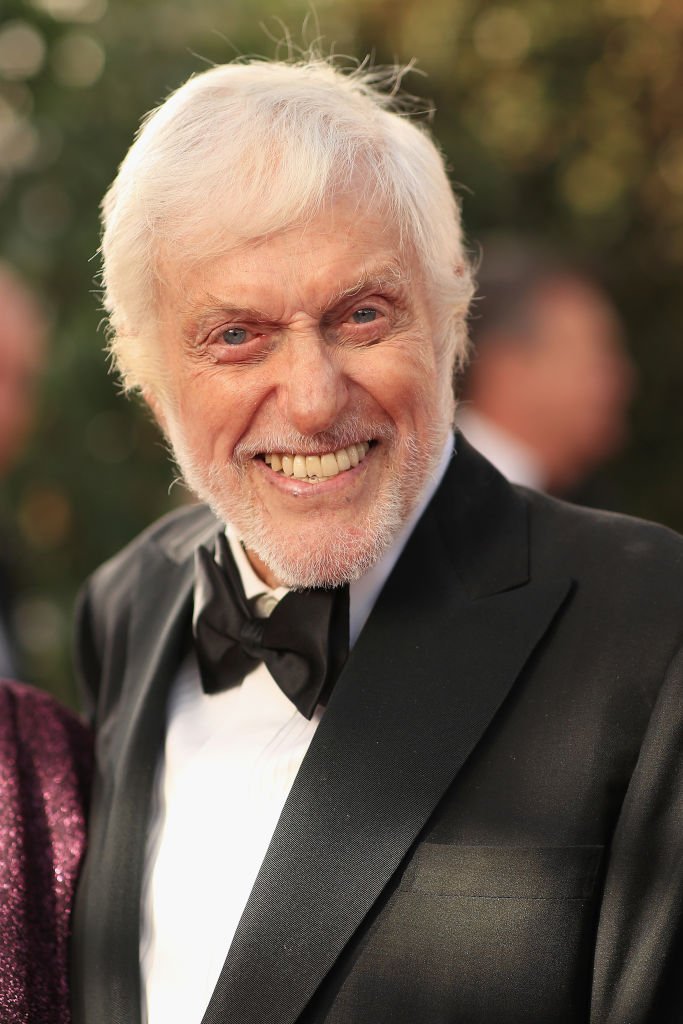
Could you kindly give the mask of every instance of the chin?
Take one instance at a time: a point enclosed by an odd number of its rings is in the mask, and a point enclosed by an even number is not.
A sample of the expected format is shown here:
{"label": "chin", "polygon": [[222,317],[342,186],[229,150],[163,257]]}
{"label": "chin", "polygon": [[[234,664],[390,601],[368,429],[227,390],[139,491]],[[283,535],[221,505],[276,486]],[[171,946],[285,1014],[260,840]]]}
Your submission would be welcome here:
{"label": "chin", "polygon": [[375,499],[371,510],[356,514],[353,522],[343,521],[335,513],[304,516],[300,524],[285,525],[257,503],[244,502],[236,506],[234,501],[221,501],[218,495],[204,493],[202,497],[220,518],[230,523],[246,548],[263,562],[280,584],[293,589],[336,587],[360,578],[372,567],[390,546],[406,518],[406,506],[401,493],[390,493]]}
{"label": "chin", "polygon": [[379,522],[368,524],[361,530],[356,527],[344,530],[331,525],[328,529],[319,529],[309,538],[306,529],[296,536],[276,537],[259,533],[257,523],[251,531],[242,530],[241,535],[246,547],[257,555],[284,586],[297,589],[316,587],[330,588],[349,583],[363,576],[381,557],[390,546],[402,523],[400,515],[392,515]]}

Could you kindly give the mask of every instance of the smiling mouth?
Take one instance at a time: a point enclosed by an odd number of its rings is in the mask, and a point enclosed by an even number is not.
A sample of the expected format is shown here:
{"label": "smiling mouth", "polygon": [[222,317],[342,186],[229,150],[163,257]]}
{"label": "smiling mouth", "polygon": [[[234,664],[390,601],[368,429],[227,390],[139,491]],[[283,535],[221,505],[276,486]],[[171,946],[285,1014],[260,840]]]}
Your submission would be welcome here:
{"label": "smiling mouth", "polygon": [[364,460],[373,442],[369,441],[362,441],[331,452],[323,453],[317,455],[287,454],[271,452],[263,454],[261,457],[274,472],[284,476],[311,483],[315,483],[331,478],[354,468]]}

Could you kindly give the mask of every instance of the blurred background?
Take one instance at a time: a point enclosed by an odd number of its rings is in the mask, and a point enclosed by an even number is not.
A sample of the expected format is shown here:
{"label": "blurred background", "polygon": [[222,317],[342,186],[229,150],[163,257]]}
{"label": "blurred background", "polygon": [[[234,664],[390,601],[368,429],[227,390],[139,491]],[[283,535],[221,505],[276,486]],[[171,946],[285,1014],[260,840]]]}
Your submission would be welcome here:
{"label": "blurred background", "polygon": [[0,467],[0,579],[13,578],[8,626],[17,638],[22,674],[71,703],[76,701],[70,664],[70,617],[75,591],[85,575],[158,515],[183,499],[158,434],[139,404],[121,398],[107,369],[97,293],[98,204],[143,114],[194,71],[243,53],[273,56],[288,27],[296,43],[311,43],[320,34],[322,49],[360,58],[370,52],[377,63],[418,61],[404,85],[437,106],[433,124],[460,194],[470,249],[475,255],[491,233],[541,241],[594,273],[618,313],[622,412],[628,418],[606,464],[596,467],[596,491],[612,507],[683,529],[683,348],[679,341],[683,312],[683,4],[678,0],[517,0],[513,3],[468,0],[316,0],[315,18],[299,0],[24,0],[0,0],[0,261],[13,267],[41,300],[37,332],[46,335],[45,355],[35,357],[25,389],[38,388],[36,422],[25,448],[18,441],[11,467]]}

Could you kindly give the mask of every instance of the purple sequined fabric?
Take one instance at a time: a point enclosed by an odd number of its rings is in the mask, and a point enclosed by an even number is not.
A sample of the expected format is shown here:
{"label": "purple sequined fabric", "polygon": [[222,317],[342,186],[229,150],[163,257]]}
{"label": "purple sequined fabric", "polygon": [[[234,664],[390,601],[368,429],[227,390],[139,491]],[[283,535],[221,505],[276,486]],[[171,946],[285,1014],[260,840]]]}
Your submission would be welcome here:
{"label": "purple sequined fabric", "polygon": [[91,742],[86,728],[47,694],[14,682],[0,682],[0,1021],[4,1024],[69,1024],[68,963],[69,915],[85,842],[85,810],[91,761]]}

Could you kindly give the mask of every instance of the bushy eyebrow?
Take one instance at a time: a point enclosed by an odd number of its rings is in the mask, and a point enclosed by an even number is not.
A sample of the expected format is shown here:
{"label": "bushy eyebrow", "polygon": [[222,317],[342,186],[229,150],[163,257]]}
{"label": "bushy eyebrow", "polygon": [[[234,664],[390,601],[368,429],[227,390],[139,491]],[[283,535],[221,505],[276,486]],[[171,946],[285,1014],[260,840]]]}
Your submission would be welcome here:
{"label": "bushy eyebrow", "polygon": [[322,312],[325,313],[336,308],[360,294],[369,291],[375,291],[381,294],[399,289],[407,283],[409,276],[404,267],[397,261],[392,262],[374,270],[364,272],[353,284],[340,286],[338,290],[332,293]]}
{"label": "bushy eyebrow", "polygon": [[218,320],[224,321],[243,320],[253,323],[260,323],[267,324],[272,323],[272,317],[254,307],[245,306],[207,293],[200,303],[189,305],[181,311],[181,322],[183,326],[183,334],[189,341]]}

